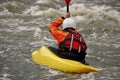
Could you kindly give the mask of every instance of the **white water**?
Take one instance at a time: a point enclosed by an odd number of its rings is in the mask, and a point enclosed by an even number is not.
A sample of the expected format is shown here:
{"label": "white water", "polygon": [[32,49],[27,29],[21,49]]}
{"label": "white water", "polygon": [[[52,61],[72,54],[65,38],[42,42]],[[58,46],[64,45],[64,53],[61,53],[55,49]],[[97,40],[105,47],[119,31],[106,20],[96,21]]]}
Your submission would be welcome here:
{"label": "white water", "polygon": [[[0,4],[0,44],[1,42],[0,49],[0,80],[69,80],[118,80],[120,79],[119,75],[120,67],[119,60],[120,54],[119,56],[120,48],[120,12],[114,9],[113,6],[107,5],[106,4],[98,5],[90,2],[90,4],[89,5],[85,3],[80,3],[80,0],[72,1],[70,5],[70,11],[72,15],[72,16],[76,21],[78,26],[77,29],[85,38],[88,46],[87,54],[87,60],[90,64],[91,65],[95,67],[99,67],[105,69],[102,71],[97,73],[83,74],[84,75],[78,74],[73,74],[65,73],[50,69],[44,66],[40,65],[36,65],[31,59],[31,53],[35,50],[39,49],[40,46],[45,45],[56,46],[56,42],[50,34],[47,28],[50,23],[51,22],[57,18],[62,16],[66,11],[65,3],[60,0],[47,0],[41,1],[43,0],[38,0],[30,4],[33,4],[31,5],[27,5],[21,2],[7,2]],[[23,7],[24,4],[24,9],[20,9],[23,8]],[[14,12],[17,10],[19,12]]]}

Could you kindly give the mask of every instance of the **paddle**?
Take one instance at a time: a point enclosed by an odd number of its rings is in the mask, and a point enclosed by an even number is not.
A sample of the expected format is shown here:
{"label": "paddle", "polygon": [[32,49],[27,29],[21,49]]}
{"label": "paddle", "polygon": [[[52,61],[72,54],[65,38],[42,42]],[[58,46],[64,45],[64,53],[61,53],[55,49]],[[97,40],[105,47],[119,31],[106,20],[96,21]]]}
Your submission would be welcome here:
{"label": "paddle", "polygon": [[69,12],[69,5],[71,1],[72,0],[65,0],[67,7],[67,12]]}

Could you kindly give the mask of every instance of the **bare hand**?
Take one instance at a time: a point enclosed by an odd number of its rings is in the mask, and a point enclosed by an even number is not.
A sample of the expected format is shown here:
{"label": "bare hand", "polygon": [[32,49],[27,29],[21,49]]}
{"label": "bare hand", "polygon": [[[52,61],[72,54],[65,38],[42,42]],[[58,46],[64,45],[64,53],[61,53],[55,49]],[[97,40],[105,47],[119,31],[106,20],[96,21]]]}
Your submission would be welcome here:
{"label": "bare hand", "polygon": [[69,18],[70,17],[70,13],[66,13],[65,16],[65,18]]}

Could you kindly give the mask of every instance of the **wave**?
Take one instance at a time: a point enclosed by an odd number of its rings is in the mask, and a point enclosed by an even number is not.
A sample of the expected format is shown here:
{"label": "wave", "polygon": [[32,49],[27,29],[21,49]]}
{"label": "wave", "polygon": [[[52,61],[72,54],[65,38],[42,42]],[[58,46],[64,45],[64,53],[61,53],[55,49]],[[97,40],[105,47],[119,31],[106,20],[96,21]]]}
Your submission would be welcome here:
{"label": "wave", "polygon": [[16,13],[23,13],[21,12],[25,10],[27,6],[22,3],[17,2],[13,1],[14,2],[7,2],[0,5],[0,12],[9,11],[7,12]]}
{"label": "wave", "polygon": [[[103,5],[89,4],[81,3],[81,1],[77,0],[76,1],[72,1],[70,5],[70,11],[72,15],[72,17],[76,20],[77,24],[78,25],[77,30],[85,36],[87,40],[88,41],[95,41],[96,44],[94,45],[102,45],[108,47],[113,46],[118,49],[120,46],[119,47],[120,27],[120,12],[116,10],[111,6]],[[61,16],[66,13],[66,7],[64,2],[60,0],[47,0],[41,1],[43,0],[38,0],[34,2],[33,5],[28,7],[26,4],[18,2],[12,1],[14,2],[8,2],[1,4],[0,5],[0,18],[4,19],[5,18],[16,18],[21,19],[17,21],[13,21],[13,19],[6,20],[2,20],[0,23],[5,24],[8,22],[10,26],[11,23],[9,22],[12,22],[17,25],[28,26],[36,26],[45,27],[49,25],[45,23],[49,23],[53,20]],[[105,42],[106,42],[106,44],[102,44]],[[13,22],[17,22],[18,23],[15,23]],[[21,21],[23,22],[20,22]]]}

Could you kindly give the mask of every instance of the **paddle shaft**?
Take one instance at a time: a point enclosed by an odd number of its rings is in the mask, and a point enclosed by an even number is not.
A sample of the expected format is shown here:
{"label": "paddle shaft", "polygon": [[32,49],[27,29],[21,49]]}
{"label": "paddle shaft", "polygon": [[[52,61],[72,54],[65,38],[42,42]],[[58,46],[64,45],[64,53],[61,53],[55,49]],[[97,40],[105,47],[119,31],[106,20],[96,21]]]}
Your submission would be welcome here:
{"label": "paddle shaft", "polygon": [[67,13],[69,13],[69,5],[67,3]]}
{"label": "paddle shaft", "polygon": [[65,0],[67,7],[67,14],[69,11],[69,5],[71,1],[72,0]]}

